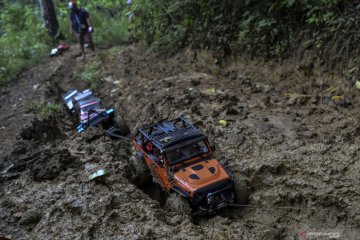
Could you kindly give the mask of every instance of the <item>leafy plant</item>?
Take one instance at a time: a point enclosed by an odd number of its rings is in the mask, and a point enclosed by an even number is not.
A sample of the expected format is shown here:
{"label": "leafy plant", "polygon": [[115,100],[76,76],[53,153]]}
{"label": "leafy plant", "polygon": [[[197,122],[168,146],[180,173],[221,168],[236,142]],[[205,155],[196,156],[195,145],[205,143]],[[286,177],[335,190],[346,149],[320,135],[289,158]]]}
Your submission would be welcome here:
{"label": "leafy plant", "polygon": [[48,51],[51,40],[47,35],[45,28],[42,21],[39,9],[31,5],[26,5],[14,2],[4,3],[3,8],[0,13],[0,86],[5,84],[25,68],[41,59]]}
{"label": "leafy plant", "polygon": [[[135,0],[131,5],[127,5],[126,0],[100,0],[96,1],[82,0],[77,3],[88,11],[95,31],[93,35],[96,44],[111,46],[137,41],[141,41],[153,45],[167,53],[173,53],[186,46],[197,48],[211,49],[223,56],[236,52],[271,57],[283,56],[291,53],[294,48],[311,49],[324,55],[326,51],[335,60],[344,55],[348,56],[354,49],[358,49],[359,43],[356,30],[360,24],[359,14],[360,4],[352,1],[336,0],[305,0],[301,1],[289,0],[246,0],[242,1],[224,0]],[[48,37],[36,1],[0,1],[0,85],[5,83],[12,79],[25,68],[44,57],[53,43]],[[69,30],[69,13],[65,2],[61,0],[54,0],[57,7],[57,14],[62,32],[67,40],[75,40]],[[95,70],[97,66],[92,66],[81,75],[81,79],[90,82],[99,82],[99,73]]]}
{"label": "leafy plant", "polygon": [[89,84],[91,88],[95,88],[99,86],[101,82],[102,78],[101,65],[102,63],[99,57],[96,57],[92,62],[86,65],[78,75],[79,79]]}
{"label": "leafy plant", "polygon": [[[301,47],[302,43],[304,48],[330,49],[341,48],[333,51],[344,51],[342,44],[350,44],[345,37],[338,38],[336,34],[344,28],[349,29],[359,25],[359,14],[348,17],[358,12],[360,4],[354,7],[351,3],[341,0],[306,0],[302,1],[288,0],[247,0],[243,1],[217,0],[182,1],[178,0],[138,0],[132,5],[132,10],[135,14],[135,25],[130,25],[136,33],[137,38],[149,44],[155,43],[158,47],[168,51],[189,45],[196,48],[208,48],[226,54],[239,50],[252,54],[272,57],[277,56],[283,56],[293,46]],[[336,45],[329,40],[337,41]],[[355,41],[352,46],[356,47]]]}

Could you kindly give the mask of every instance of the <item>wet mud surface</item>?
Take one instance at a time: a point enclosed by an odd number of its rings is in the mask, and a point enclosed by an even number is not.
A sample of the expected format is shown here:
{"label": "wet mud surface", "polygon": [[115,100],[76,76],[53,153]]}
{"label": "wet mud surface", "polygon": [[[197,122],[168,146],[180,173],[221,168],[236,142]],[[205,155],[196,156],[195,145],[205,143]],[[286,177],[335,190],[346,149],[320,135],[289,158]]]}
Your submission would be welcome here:
{"label": "wet mud surface", "polygon": [[[126,140],[111,141],[100,129],[92,128],[79,135],[74,132],[74,123],[65,110],[46,117],[30,111],[27,103],[35,101],[48,101],[60,104],[59,94],[71,88],[85,88],[86,84],[77,80],[74,73],[83,67],[76,58],[75,49],[61,57],[45,62],[23,74],[13,85],[1,90],[0,122],[2,143],[0,149],[0,235],[12,239],[286,239],[299,239],[299,232],[338,232],[342,239],[359,239],[360,230],[359,150],[360,146],[359,107],[359,95],[347,81],[335,76],[321,76],[314,73],[311,79],[299,69],[294,69],[284,64],[265,63],[241,60],[217,66],[211,56],[204,52],[185,51],[175,56],[165,58],[138,47],[130,47],[99,51],[97,58],[102,60],[102,83],[94,91],[109,106],[114,106],[117,113],[122,115],[133,133],[137,127],[163,119],[182,115],[188,118],[206,133],[217,148],[217,158],[233,171],[242,175],[248,186],[250,207],[236,207],[225,210],[210,218],[196,218],[165,211],[162,198],[157,196],[156,185],[143,190],[131,182],[131,169],[129,165],[130,145]],[[89,181],[89,175],[100,169],[105,169],[111,172],[102,182]],[[219,124],[219,120],[226,120],[226,126]],[[339,95],[344,98],[332,98]]]}

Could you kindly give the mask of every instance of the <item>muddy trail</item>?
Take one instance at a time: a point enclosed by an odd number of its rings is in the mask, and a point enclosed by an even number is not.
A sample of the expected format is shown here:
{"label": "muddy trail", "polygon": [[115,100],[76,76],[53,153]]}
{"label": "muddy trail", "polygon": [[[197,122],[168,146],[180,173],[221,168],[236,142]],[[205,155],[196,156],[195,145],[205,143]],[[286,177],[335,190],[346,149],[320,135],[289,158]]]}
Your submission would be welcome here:
{"label": "muddy trail", "polygon": [[[76,47],[58,58],[45,61],[24,73],[10,86],[1,90],[0,123],[0,134],[2,141],[0,148],[0,236],[12,239],[287,239],[301,239],[301,232],[337,233],[340,239],[360,239],[360,195],[359,182],[360,158],[359,94],[346,77],[314,71],[310,77],[308,71],[285,64],[240,59],[219,64],[209,53],[186,50],[172,57],[164,57],[138,46],[128,46],[99,51],[96,56],[90,56],[87,63],[99,66],[100,79],[97,83],[78,80],[79,72],[84,71],[84,64],[78,60]],[[76,134],[74,122],[61,104],[59,95],[71,88],[84,89],[91,86],[95,94],[104,100],[105,105],[114,107],[117,114],[122,114],[133,133],[138,126],[181,115],[188,118],[207,134],[217,148],[216,157],[233,171],[241,174],[247,182],[249,195],[249,206],[228,209],[211,218],[196,218],[165,211],[161,192],[155,185],[143,190],[131,182],[132,171],[129,165],[130,145],[126,140],[110,140],[100,129],[92,128],[81,134]],[[99,169],[105,169],[111,172],[103,184],[89,181],[88,176]],[[58,111],[44,114],[44,107],[33,107],[45,102],[60,105]],[[308,239],[329,239],[329,235],[314,237],[308,234]],[[227,126],[220,125],[219,120],[226,120]]]}

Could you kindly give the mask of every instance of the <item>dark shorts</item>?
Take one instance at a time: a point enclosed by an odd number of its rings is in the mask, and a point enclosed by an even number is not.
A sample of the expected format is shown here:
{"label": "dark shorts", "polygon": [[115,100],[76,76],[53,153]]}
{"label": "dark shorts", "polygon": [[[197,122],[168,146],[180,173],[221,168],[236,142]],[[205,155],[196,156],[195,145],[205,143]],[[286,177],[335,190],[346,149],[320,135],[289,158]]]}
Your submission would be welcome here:
{"label": "dark shorts", "polygon": [[78,41],[86,42],[89,43],[87,42],[92,42],[92,34],[86,31],[83,31],[79,33],[75,33],[75,35]]}

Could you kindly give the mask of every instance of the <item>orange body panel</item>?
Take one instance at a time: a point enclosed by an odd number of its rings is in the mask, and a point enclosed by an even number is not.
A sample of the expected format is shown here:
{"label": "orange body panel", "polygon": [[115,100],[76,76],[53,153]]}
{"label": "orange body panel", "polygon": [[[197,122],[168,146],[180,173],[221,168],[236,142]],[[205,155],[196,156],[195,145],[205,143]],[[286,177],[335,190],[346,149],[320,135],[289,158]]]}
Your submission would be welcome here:
{"label": "orange body panel", "polygon": [[[174,178],[178,185],[180,187],[184,190],[190,195],[193,196],[193,192],[199,189],[209,185],[225,179],[230,179],[229,175],[216,159],[206,160],[199,162],[197,162],[184,168],[183,168],[174,174]],[[191,178],[191,174],[192,175],[198,176],[198,179]],[[202,168],[198,170],[195,170],[196,167]],[[213,170],[213,172],[210,171],[211,167]]]}
{"label": "orange body panel", "polygon": [[[180,166],[185,163],[187,166],[182,168],[178,171],[174,173],[173,177],[174,181],[172,183],[168,176],[167,172],[165,168],[166,163],[163,164],[163,166],[155,159],[157,158],[152,157],[146,152],[133,140],[133,144],[138,151],[143,155],[147,165],[155,181],[159,183],[167,191],[171,190],[173,183],[179,187],[186,192],[191,196],[193,196],[194,191],[201,188],[220,181],[231,178],[227,172],[215,158],[207,160],[199,161],[202,157],[195,157],[175,166]],[[194,175],[198,176],[198,179],[191,178],[191,175],[195,176]],[[213,152],[210,152],[211,157]],[[202,168],[197,170],[196,168]]]}
{"label": "orange body panel", "polygon": [[160,165],[159,163],[154,160],[156,159],[151,159],[149,155],[134,141],[133,144],[137,150],[143,154],[144,158],[152,176],[153,176],[154,180],[158,182],[164,189],[169,190],[171,189],[171,184],[168,178],[165,167]]}

